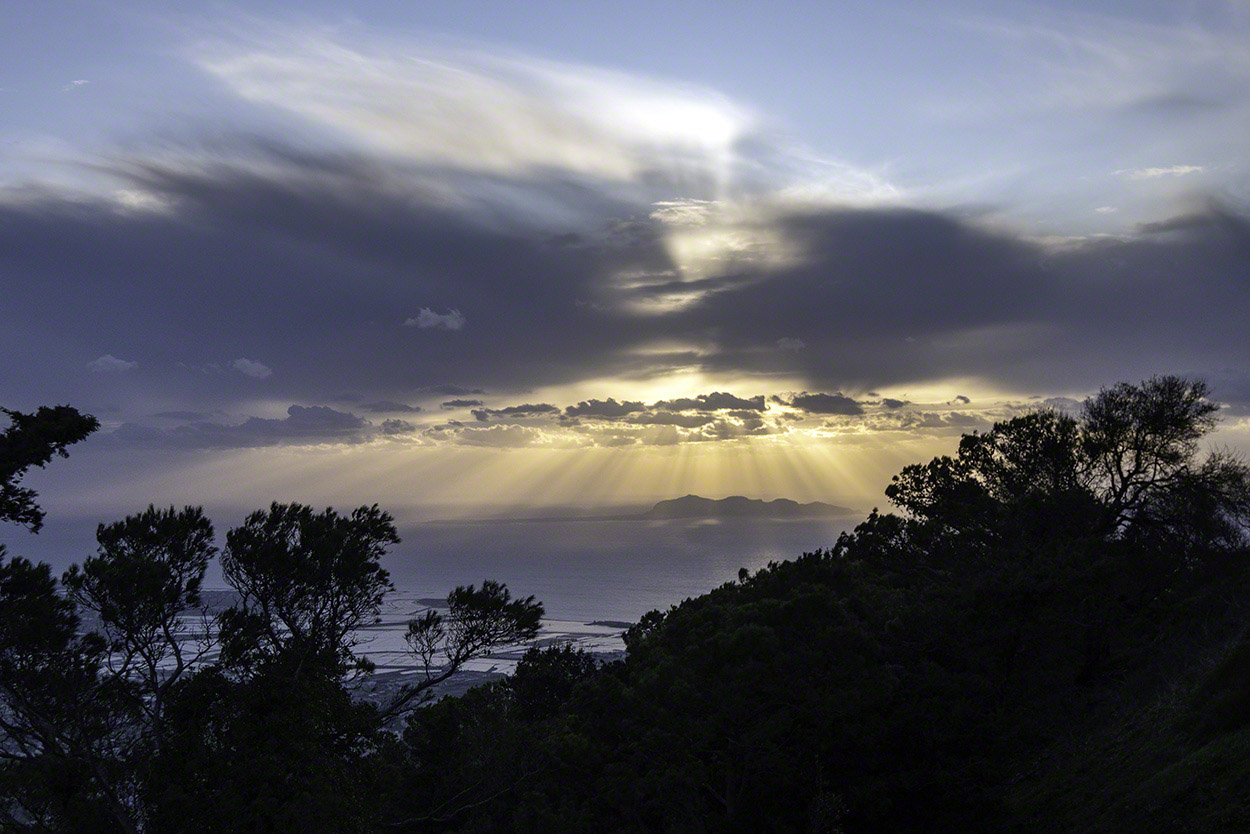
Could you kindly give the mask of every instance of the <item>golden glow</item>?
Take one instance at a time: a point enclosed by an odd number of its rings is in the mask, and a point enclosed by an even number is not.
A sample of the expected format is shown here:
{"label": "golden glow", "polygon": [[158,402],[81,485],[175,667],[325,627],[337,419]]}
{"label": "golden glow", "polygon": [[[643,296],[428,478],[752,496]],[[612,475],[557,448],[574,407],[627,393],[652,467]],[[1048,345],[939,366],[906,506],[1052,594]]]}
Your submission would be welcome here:
{"label": "golden glow", "polygon": [[[830,502],[864,510],[883,502],[882,492],[890,477],[904,465],[952,449],[955,439],[873,439],[852,443],[797,436],[722,442],[686,443],[673,446],[560,449],[542,448],[500,449],[379,442],[345,447],[271,447],[201,457],[185,466],[147,476],[117,470],[116,481],[105,490],[114,512],[131,512],[148,503],[155,494],[172,503],[198,503],[247,511],[278,500],[344,508],[377,502],[404,521],[498,514],[543,514],[544,508],[637,506],[689,493],[717,498],[729,495]],[[67,510],[79,503],[99,514],[101,490],[89,494],[63,494],[61,507]]]}
{"label": "golden glow", "polygon": [[[124,514],[145,506],[156,495],[164,502],[250,510],[276,500],[342,507],[378,503],[404,521],[503,514],[542,515],[564,506],[609,510],[693,493],[715,498],[731,495],[829,502],[863,510],[884,504],[883,489],[903,466],[953,451],[961,433],[1016,413],[1028,399],[1007,403],[973,379],[950,379],[922,392],[937,396],[926,402],[906,388],[874,392],[916,403],[898,411],[868,403],[862,416],[811,415],[773,403],[759,417],[764,434],[747,434],[758,425],[755,416],[731,416],[730,410],[706,412],[706,427],[649,426],[586,417],[572,424],[544,415],[428,431],[451,415],[435,410],[408,416],[417,426],[411,433],[390,436],[368,429],[354,443],[272,446],[254,449],[185,451],[178,466],[166,462],[147,470],[140,464],[106,468],[75,483],[93,484],[91,491],[58,490],[58,511]],[[688,369],[646,379],[609,378],[529,392],[523,401],[563,405],[591,398],[655,402],[723,390],[745,398],[778,389],[746,377],[723,377]],[[1216,438],[1237,448],[1250,447],[1250,421],[1229,419]],[[680,350],[698,345],[658,344],[642,349]],[[278,408],[258,401],[256,411],[277,416]],[[969,397],[972,403],[955,402],[956,393]],[[499,447],[475,444],[500,439]],[[489,406],[510,404],[499,398]]]}

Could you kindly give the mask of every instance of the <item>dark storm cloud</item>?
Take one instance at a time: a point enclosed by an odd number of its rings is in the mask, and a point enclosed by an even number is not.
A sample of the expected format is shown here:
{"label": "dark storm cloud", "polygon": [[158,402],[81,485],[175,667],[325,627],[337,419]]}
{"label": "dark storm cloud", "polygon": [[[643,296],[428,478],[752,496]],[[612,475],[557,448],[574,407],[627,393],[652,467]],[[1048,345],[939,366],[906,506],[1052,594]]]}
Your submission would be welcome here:
{"label": "dark storm cloud", "polygon": [[906,401],[890,398],[882,398],[881,404],[887,408],[892,409],[898,409],[910,404]]}
{"label": "dark storm cloud", "polygon": [[[402,403],[423,394],[469,398],[486,388],[504,393],[616,376],[650,378],[673,369],[801,380],[811,391],[853,391],[962,377],[1036,390],[1077,390],[1160,372],[1208,373],[1244,366],[1250,343],[1244,312],[1250,305],[1250,224],[1245,216],[1220,205],[1148,225],[1132,237],[1038,242],[956,217],[918,210],[812,209],[759,221],[802,255],[783,268],[736,260],[729,275],[682,282],[647,207],[620,202],[582,181],[495,182],[454,203],[404,170],[359,158],[252,145],[211,149],[219,161],[197,167],[130,160],[109,172],[166,207],[160,211],[135,211],[47,192],[0,204],[0,348],[6,357],[5,395],[17,408],[69,399],[89,410],[109,403],[168,402],[185,411],[239,412],[258,398],[327,402],[345,390],[361,392],[361,401]],[[656,276],[642,294],[682,293],[687,302],[655,316],[631,310],[614,280],[623,274]],[[765,399],[716,393],[655,403],[652,411],[765,411]],[[401,324],[419,308],[461,311],[472,323],[472,339]],[[579,218],[576,232],[527,224],[499,206],[532,200]],[[281,371],[262,379],[194,369],[252,356]],[[122,356],[136,367],[124,373],[93,373],[86,365],[104,355]],[[662,344],[701,344],[700,351],[637,349]],[[778,334],[803,343],[803,350],[778,350]],[[148,411],[123,405],[124,419],[138,420]],[[487,420],[517,415],[483,409]]]}
{"label": "dark storm cloud", "polygon": [[470,408],[484,405],[481,400],[473,399],[455,399],[441,403],[442,409],[449,409]]}
{"label": "dark storm cloud", "polygon": [[795,395],[785,404],[809,413],[827,415],[859,415],[864,411],[861,405],[853,399],[844,395],[840,392],[832,394],[824,393],[804,393]]}
{"label": "dark storm cloud", "polygon": [[[813,384],[866,388],[968,375],[1006,384],[1095,388],[1109,380],[1138,378],[1159,372],[1235,366],[1250,348],[1250,337],[1239,322],[1250,297],[1250,227],[1244,216],[1210,206],[1201,213],[1150,227],[1132,238],[1034,242],[933,213],[914,211],[837,211],[791,217],[783,225],[808,253],[808,261],[736,292],[715,294],[680,318],[694,332],[733,321],[739,326],[717,330],[719,351],[705,359],[705,369],[800,374]],[[809,348],[795,354],[766,350],[769,335],[781,329],[801,335]]]}
{"label": "dark storm cloud", "polygon": [[[247,149],[264,164],[243,161],[196,168],[132,162],[111,172],[168,206],[166,211],[123,211],[113,204],[45,195],[0,205],[0,279],[9,290],[0,315],[0,342],[18,373],[7,382],[32,398],[52,398],[72,384],[78,401],[99,401],[112,392],[180,397],[191,407],[241,402],[262,389],[267,396],[328,400],[349,386],[372,399],[401,400],[422,393],[469,397],[488,388],[521,391],[539,379],[569,381],[611,364],[615,353],[639,332],[629,321],[580,302],[594,297],[604,276],[622,265],[664,260],[659,242],[570,247],[548,243],[548,236],[493,213],[490,205],[446,206],[446,198],[405,184],[403,173],[347,157],[316,157]],[[459,309],[474,322],[474,339],[448,339],[445,333],[401,326],[407,314],[421,306]],[[173,373],[179,362],[189,368],[240,355],[262,357],[267,366],[283,369],[264,380]],[[128,374],[91,374],[84,366],[107,351],[138,363]],[[584,217],[609,219],[620,207],[581,189]],[[448,376],[476,384],[446,383]]]}

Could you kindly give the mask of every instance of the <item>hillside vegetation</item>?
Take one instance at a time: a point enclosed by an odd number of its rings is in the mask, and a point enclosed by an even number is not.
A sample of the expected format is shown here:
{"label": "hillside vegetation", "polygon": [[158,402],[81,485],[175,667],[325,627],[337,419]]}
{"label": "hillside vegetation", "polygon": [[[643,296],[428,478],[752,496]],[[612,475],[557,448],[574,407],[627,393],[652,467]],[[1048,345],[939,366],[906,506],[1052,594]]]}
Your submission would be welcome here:
{"label": "hillside vegetation", "polygon": [[514,679],[426,709],[410,718],[402,787],[391,800],[415,817],[471,783],[494,799],[453,817],[466,831],[809,831],[1230,832],[1250,829],[1250,607],[1250,564],[1245,535],[1250,506],[1247,467],[1225,454],[1199,452],[1216,414],[1201,385],[1172,377],[1106,389],[1075,419],[1049,410],[1027,414],[963,439],[956,455],[905,468],[887,493],[904,514],[874,514],[830,549],[771,566],[644,620],[629,633],[626,661],[594,670],[570,653],[534,653]]}
{"label": "hillside vegetation", "polygon": [[[170,543],[144,538],[166,515],[101,528],[101,554],[54,589],[46,570],[17,559],[0,565],[0,734],[4,734],[0,787],[10,829],[79,831],[958,832],[1229,832],[1250,830],[1250,742],[1250,469],[1230,455],[1201,448],[1218,410],[1199,381],[1163,377],[1105,389],[1075,418],[1047,409],[1028,413],[962,439],[957,454],[904,468],[886,492],[900,513],[875,513],[828,549],[766,567],[664,612],[651,612],[627,633],[628,658],[605,665],[567,647],[529,651],[512,678],[414,709],[418,691],[389,711],[351,700],[344,680],[369,671],[356,662],[342,617],[367,618],[386,580],[376,557],[394,535],[386,516],[364,507],[349,519],[277,505],[230,533],[224,558],[246,600],[223,624],[222,660],[175,678],[109,677],[98,637],[72,636],[78,610],[96,611],[121,634],[129,621],[110,606],[115,564],[147,578],[128,598],[134,611],[193,597],[201,562],[177,561],[180,580],[170,583]],[[435,647],[470,652],[493,639],[531,635],[537,605],[494,586],[454,592],[456,619],[413,623],[411,645],[438,675]],[[190,510],[167,518],[184,544],[200,540],[204,522]],[[296,633],[270,615],[290,612]],[[28,627],[41,616],[52,631]]]}

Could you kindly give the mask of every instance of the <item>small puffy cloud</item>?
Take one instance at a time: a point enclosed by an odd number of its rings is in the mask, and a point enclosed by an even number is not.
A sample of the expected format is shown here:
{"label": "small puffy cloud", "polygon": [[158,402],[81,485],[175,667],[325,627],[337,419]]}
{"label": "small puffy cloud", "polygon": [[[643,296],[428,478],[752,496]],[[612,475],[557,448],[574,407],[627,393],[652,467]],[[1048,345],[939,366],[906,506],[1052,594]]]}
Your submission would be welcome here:
{"label": "small puffy cloud", "polygon": [[478,422],[486,422],[493,417],[529,417],[547,414],[558,413],[559,409],[555,405],[545,404],[525,404],[497,409],[478,409],[471,412]]}
{"label": "small puffy cloud", "polygon": [[1176,177],[1199,173],[1205,170],[1203,166],[1189,165],[1174,165],[1167,167],[1151,167],[1139,169],[1121,169],[1113,172],[1114,175],[1126,177],[1133,180],[1152,179],[1171,176]]}
{"label": "small puffy cloud", "polygon": [[806,348],[806,343],[801,339],[798,338],[784,337],[777,340],[777,348],[783,350],[798,351]]}
{"label": "small puffy cloud", "polygon": [[1101,214],[1110,214],[1118,212],[1118,208],[1111,206],[1101,206],[1094,209],[1095,212]]}
{"label": "small puffy cloud", "polygon": [[89,84],[91,82],[86,79],[77,79],[71,81],[61,88],[63,92],[70,92],[81,88]]}
{"label": "small puffy cloud", "polygon": [[892,409],[898,409],[910,403],[908,401],[900,400],[886,397],[888,398],[882,398],[881,404],[887,408]]}
{"label": "small puffy cloud", "polygon": [[466,322],[465,316],[457,309],[453,309],[446,313],[440,315],[429,308],[422,308],[416,317],[409,318],[404,322],[405,326],[423,329],[440,329],[456,331],[461,330]]}
{"label": "small puffy cloud", "polygon": [[366,410],[372,413],[417,413],[423,410],[418,406],[413,406],[389,400],[379,400],[361,406]]}
{"label": "small puffy cloud", "polygon": [[651,408],[673,411],[688,411],[692,410],[707,411],[726,409],[734,409],[762,411],[766,410],[765,397],[761,395],[747,399],[741,398],[725,392],[714,392],[709,394],[701,394],[694,398],[682,398],[666,401],[659,401],[653,404]]}
{"label": "small puffy cloud", "polygon": [[645,410],[643,402],[631,401],[618,402],[613,398],[609,398],[605,401],[594,399],[580,402],[576,405],[567,407],[564,415],[571,417],[585,417],[614,419]]}
{"label": "small puffy cloud", "polygon": [[794,408],[815,414],[856,415],[863,414],[863,407],[853,399],[838,392],[832,394],[824,393],[810,393],[804,392],[794,396],[787,404]]}
{"label": "small puffy cloud", "polygon": [[244,358],[235,359],[232,365],[233,369],[244,375],[254,379],[264,379],[272,375],[272,369],[260,362]]}
{"label": "small puffy cloud", "polygon": [[953,403],[970,404],[971,402],[970,398],[964,395],[957,395],[951,402]]}
{"label": "small puffy cloud", "polygon": [[387,419],[382,422],[380,428],[383,434],[389,435],[406,434],[414,433],[417,429],[413,424],[401,419]]}
{"label": "small puffy cloud", "polygon": [[137,362],[124,360],[116,357],[110,354],[105,354],[86,364],[87,368],[95,372],[102,373],[115,373],[126,372],[134,369],[139,366]]}
{"label": "small puffy cloud", "polygon": [[479,407],[483,405],[483,401],[475,399],[453,399],[442,403],[441,406],[444,409],[454,409]]}

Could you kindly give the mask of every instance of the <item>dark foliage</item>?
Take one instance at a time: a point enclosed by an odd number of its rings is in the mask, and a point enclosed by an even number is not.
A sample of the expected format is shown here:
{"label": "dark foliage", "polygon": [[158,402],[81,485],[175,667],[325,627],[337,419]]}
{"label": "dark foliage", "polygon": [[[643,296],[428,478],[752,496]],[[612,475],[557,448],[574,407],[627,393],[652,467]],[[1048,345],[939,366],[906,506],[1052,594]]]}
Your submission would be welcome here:
{"label": "dark foliage", "polygon": [[41,529],[44,514],[35,501],[37,495],[33,490],[19,486],[18,482],[30,467],[43,467],[55,456],[68,457],[67,447],[84,439],[99,427],[98,421],[90,415],[83,415],[70,406],[39,407],[35,413],[29,414],[7,409],[0,409],[10,420],[10,425],[0,436],[0,520],[20,524],[37,533]]}

